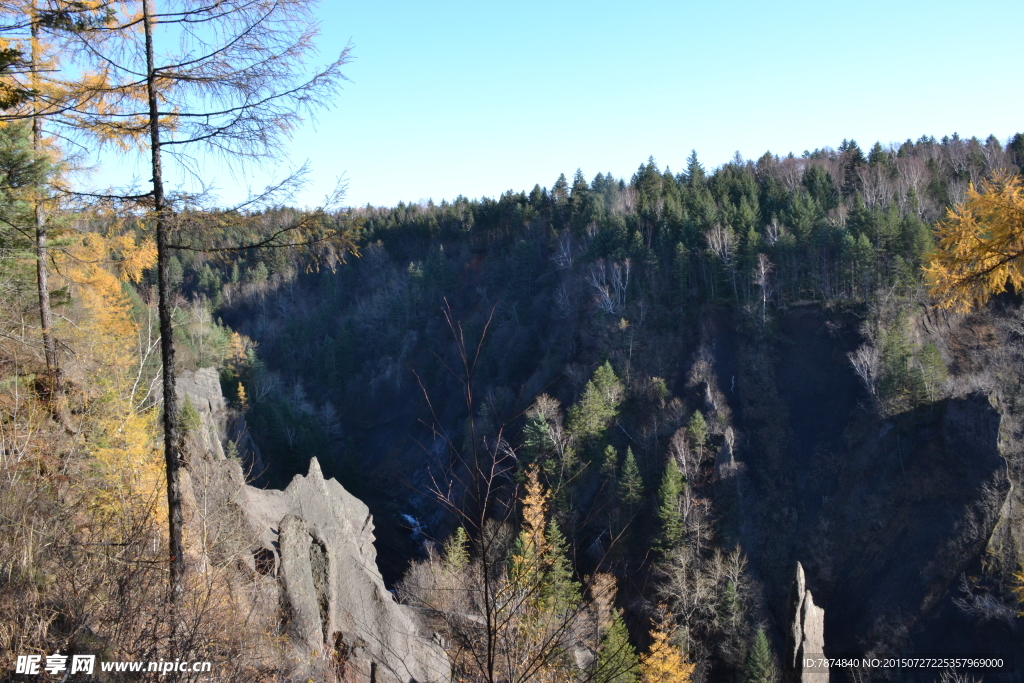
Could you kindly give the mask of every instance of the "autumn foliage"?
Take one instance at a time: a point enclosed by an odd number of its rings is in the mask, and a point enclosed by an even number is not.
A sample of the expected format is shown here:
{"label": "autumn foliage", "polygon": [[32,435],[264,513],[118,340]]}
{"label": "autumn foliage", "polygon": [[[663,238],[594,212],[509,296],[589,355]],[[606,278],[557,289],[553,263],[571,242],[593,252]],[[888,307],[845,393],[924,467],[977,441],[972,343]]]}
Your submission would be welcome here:
{"label": "autumn foliage", "polygon": [[677,630],[667,609],[663,609],[661,618],[651,634],[652,642],[648,652],[641,657],[640,664],[642,683],[685,683],[691,680],[696,665],[685,660],[681,648],[672,641]]}
{"label": "autumn foliage", "polygon": [[1020,175],[1004,175],[982,184],[980,190],[970,187],[966,201],[949,209],[946,218],[937,224],[938,246],[924,270],[930,292],[942,307],[965,313],[987,302],[990,297],[1006,290],[1009,285],[1018,290],[1024,285],[1024,189]]}

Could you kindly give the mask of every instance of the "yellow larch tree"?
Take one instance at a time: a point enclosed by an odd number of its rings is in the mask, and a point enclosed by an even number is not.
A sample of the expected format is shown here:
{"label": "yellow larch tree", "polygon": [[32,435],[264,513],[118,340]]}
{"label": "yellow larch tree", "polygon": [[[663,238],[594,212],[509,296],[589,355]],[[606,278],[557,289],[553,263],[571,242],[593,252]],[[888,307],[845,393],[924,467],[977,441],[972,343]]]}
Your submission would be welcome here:
{"label": "yellow larch tree", "polygon": [[150,239],[140,239],[130,232],[112,232],[104,233],[84,233],[54,255],[57,272],[81,309],[80,320],[66,334],[77,358],[76,367],[87,407],[80,428],[85,440],[86,451],[93,460],[103,483],[92,499],[99,508],[118,512],[117,519],[131,518],[129,506],[139,512],[149,509],[156,519],[166,519],[166,510],[157,504],[164,482],[155,402],[146,398],[143,390],[150,382],[140,382],[144,360],[140,353],[140,327],[124,288],[140,279],[143,271],[155,263],[155,247]]}
{"label": "yellow larch tree", "polygon": [[1024,283],[1024,187],[1018,174],[1004,174],[982,184],[980,191],[972,185],[969,189],[966,201],[949,209],[946,218],[937,224],[937,247],[924,271],[930,294],[937,300],[940,306],[959,312],[966,312],[986,303],[991,296],[1001,293],[1011,286],[1019,291]]}
{"label": "yellow larch tree", "polygon": [[660,619],[651,633],[652,642],[647,652],[640,659],[641,683],[688,683],[692,678],[696,665],[687,661],[680,648],[672,642],[676,629],[668,610],[662,606]]}
{"label": "yellow larch tree", "polygon": [[565,544],[549,513],[551,493],[540,483],[536,466],[528,470],[524,497],[522,503],[522,525],[513,549],[508,576],[497,601],[502,606],[499,621],[507,624],[500,636],[507,644],[503,649],[500,666],[509,680],[543,680],[551,682],[572,680],[576,672],[568,647],[572,634],[573,624],[580,612],[580,592],[565,554]]}

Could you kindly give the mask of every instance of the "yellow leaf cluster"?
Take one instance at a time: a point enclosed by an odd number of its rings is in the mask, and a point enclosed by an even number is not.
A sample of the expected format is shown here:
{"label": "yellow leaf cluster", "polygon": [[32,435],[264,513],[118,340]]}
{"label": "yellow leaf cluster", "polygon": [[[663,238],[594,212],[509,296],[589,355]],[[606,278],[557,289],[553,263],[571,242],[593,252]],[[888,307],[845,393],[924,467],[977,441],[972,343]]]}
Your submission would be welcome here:
{"label": "yellow leaf cluster", "polygon": [[680,648],[671,642],[676,629],[666,610],[662,609],[662,617],[651,634],[652,642],[648,652],[641,657],[640,666],[642,683],[685,683],[690,682],[696,665],[686,661]]}
{"label": "yellow leaf cluster", "polygon": [[[75,350],[82,385],[86,390],[89,407],[83,418],[82,432],[101,481],[91,498],[99,511],[123,513],[131,509],[149,508],[158,517],[166,515],[165,507],[155,504],[164,485],[164,479],[156,407],[139,405],[140,378],[143,372],[143,360],[140,356],[140,328],[125,290],[125,281],[138,280],[143,270],[155,264],[156,251],[151,241],[129,234],[111,234],[85,233],[55,255],[57,271],[70,289],[79,309],[77,325],[61,334]],[[125,519],[127,515],[117,514],[114,518]]]}
{"label": "yellow leaf cluster", "polygon": [[[1018,600],[1018,603],[1024,608],[1024,566],[1022,569],[1014,574],[1015,585],[1012,589]],[[1017,615],[1020,617],[1024,617],[1024,609]]]}
{"label": "yellow leaf cluster", "polygon": [[545,529],[547,524],[550,495],[539,481],[537,467],[531,467],[527,474],[526,495],[523,500],[523,516],[522,535],[526,552],[538,557],[543,555],[549,550]]}
{"label": "yellow leaf cluster", "polygon": [[965,313],[987,302],[990,297],[1005,291],[1010,285],[1019,291],[1024,284],[1024,188],[1018,175],[1000,175],[990,182],[983,183],[980,191],[970,186],[966,201],[950,209],[945,219],[937,224],[937,247],[924,271],[930,293],[942,307]]}

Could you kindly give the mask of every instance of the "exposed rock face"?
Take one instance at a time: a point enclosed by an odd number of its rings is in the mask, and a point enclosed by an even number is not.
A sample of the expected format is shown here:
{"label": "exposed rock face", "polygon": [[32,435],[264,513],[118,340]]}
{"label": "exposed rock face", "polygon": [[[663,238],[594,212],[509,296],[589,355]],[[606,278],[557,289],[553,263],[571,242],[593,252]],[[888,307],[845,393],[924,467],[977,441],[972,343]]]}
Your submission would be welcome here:
{"label": "exposed rock face", "polygon": [[200,417],[201,429],[193,431],[189,436],[188,453],[193,456],[203,454],[222,461],[225,457],[222,441],[227,432],[228,414],[227,406],[221,390],[217,371],[213,368],[202,368],[194,372],[186,371],[180,372],[176,380],[179,409],[187,402],[194,408]]}
{"label": "exposed rock face", "polygon": [[735,474],[739,468],[739,463],[735,457],[735,435],[732,428],[728,427],[725,431],[725,437],[721,446],[716,454],[714,467],[716,478],[721,479],[729,477]]}
{"label": "exposed rock face", "polygon": [[356,673],[358,680],[421,682],[447,680],[449,667],[446,657],[433,640],[422,637],[414,612],[394,602],[376,567],[372,519],[366,506],[346,491],[335,479],[324,480],[315,457],[306,476],[297,475],[283,492],[243,488],[243,506],[261,528],[278,532],[279,570],[291,616],[289,627],[294,641],[308,652],[343,650],[349,671],[346,680]]}
{"label": "exposed rock face", "polygon": [[229,441],[234,444],[236,453],[250,480],[257,480],[266,469],[259,449],[250,435],[244,416],[231,413],[222,393],[217,371],[213,368],[202,368],[196,371],[184,371],[179,374],[176,384],[179,398],[179,407],[183,406],[187,399],[199,415],[203,428],[197,432],[189,435],[188,452],[193,455],[202,454],[216,460],[223,460],[226,456],[223,444]]}
{"label": "exposed rock face", "polygon": [[798,561],[796,568],[796,577],[790,592],[789,605],[789,628],[787,632],[786,667],[792,681],[800,683],[828,683],[828,671],[827,666],[813,670],[805,669],[803,661],[805,657],[817,659],[824,655],[824,609],[815,605],[811,591],[807,589],[803,567]]}
{"label": "exposed rock face", "polygon": [[269,619],[286,618],[291,644],[290,658],[297,676],[362,683],[438,683],[450,680],[450,666],[442,649],[424,629],[414,611],[397,603],[384,584],[376,565],[372,520],[368,508],[333,479],[325,480],[315,457],[306,476],[297,475],[284,491],[260,490],[246,484],[239,460],[225,459],[221,442],[230,419],[214,371],[206,369],[187,375],[179,384],[182,401],[186,395],[201,417],[202,426],[191,436],[186,476],[183,481],[186,523],[212,540],[198,557],[194,550],[189,562],[200,568],[211,559],[207,555],[226,554],[230,547],[243,559],[240,574],[275,576],[271,590],[253,599]]}

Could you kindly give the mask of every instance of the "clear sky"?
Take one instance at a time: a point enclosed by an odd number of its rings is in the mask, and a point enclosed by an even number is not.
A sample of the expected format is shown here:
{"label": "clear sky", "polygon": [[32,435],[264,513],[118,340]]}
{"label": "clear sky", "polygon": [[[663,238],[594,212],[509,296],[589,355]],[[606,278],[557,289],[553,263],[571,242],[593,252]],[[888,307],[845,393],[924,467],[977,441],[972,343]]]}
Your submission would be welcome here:
{"label": "clear sky", "polygon": [[[316,126],[306,126],[295,136],[291,164],[310,160],[313,183],[298,202],[315,205],[343,172],[349,181],[347,205],[376,205],[482,196],[552,184],[560,174],[608,172],[627,179],[652,154],[660,166],[681,171],[692,148],[709,169],[730,160],[735,151],[754,159],[768,150],[783,155],[856,139],[865,150],[876,140],[888,143],[927,135],[996,136],[1003,140],[1024,128],[1024,89],[1021,85],[1019,31],[1024,22],[1022,0],[980,0],[974,3],[911,0],[658,2],[544,1],[497,2],[380,0],[365,2],[326,0],[320,6],[322,60],[352,40],[354,61],[344,70],[349,80],[332,109],[320,112]],[[241,196],[241,185],[261,186],[286,164],[236,177],[221,173],[216,181],[226,202]]]}

